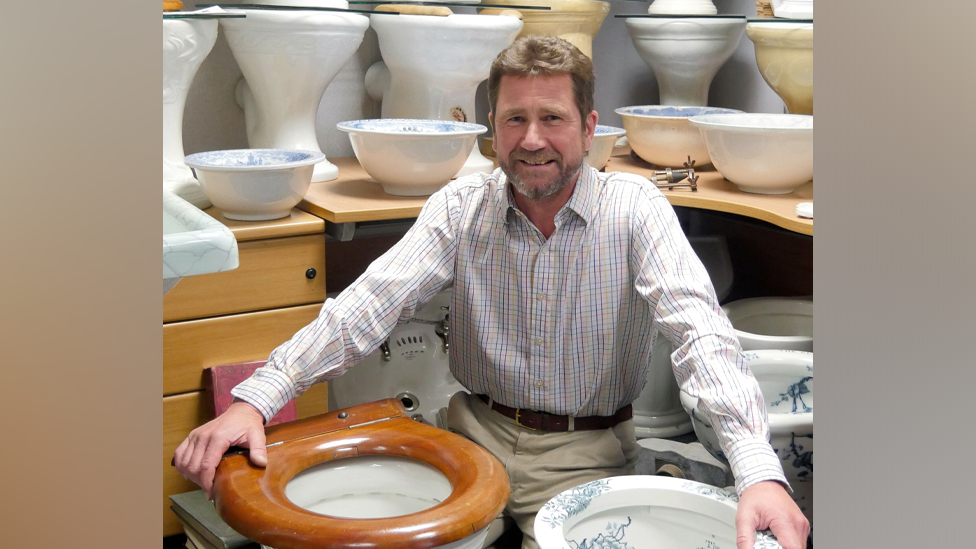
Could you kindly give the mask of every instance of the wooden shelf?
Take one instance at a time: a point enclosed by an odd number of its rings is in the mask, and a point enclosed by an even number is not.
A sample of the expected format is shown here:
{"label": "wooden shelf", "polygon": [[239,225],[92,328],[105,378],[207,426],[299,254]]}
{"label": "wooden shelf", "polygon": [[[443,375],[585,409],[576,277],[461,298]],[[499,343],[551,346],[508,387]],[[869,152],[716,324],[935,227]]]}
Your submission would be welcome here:
{"label": "wooden shelf", "polygon": [[226,226],[231,230],[238,242],[242,242],[311,234],[324,233],[325,229],[325,224],[323,220],[297,208],[293,208],[290,216],[280,219],[265,221],[239,221],[226,218],[220,208],[213,206],[203,211]]}
{"label": "wooden shelf", "polygon": [[[731,213],[765,221],[785,229],[805,235],[813,236],[813,220],[796,216],[796,207],[800,202],[813,202],[813,182],[808,182],[792,193],[781,195],[767,195],[743,192],[710,166],[703,171],[695,170],[699,178],[697,185],[698,190],[693,192],[688,188],[676,188],[672,191],[662,189],[663,193],[672,205]],[[626,156],[613,156],[604,171],[625,172],[650,177],[658,168],[641,160]]]}
{"label": "wooden shelf", "polygon": [[[346,157],[329,159],[339,168],[339,178],[332,181],[312,184],[299,208],[333,223],[341,223],[416,218],[428,197],[400,197],[386,194],[378,183],[370,179],[355,158]],[[694,192],[686,188],[677,188],[672,191],[662,190],[672,205],[726,212],[762,220],[791,231],[813,236],[813,220],[798,217],[794,211],[799,202],[813,202],[812,181],[787,195],[763,195],[742,192],[710,167],[705,171],[699,171],[698,191]],[[629,156],[614,156],[605,170],[633,173],[647,177],[653,175],[654,167],[640,160],[633,159]]]}

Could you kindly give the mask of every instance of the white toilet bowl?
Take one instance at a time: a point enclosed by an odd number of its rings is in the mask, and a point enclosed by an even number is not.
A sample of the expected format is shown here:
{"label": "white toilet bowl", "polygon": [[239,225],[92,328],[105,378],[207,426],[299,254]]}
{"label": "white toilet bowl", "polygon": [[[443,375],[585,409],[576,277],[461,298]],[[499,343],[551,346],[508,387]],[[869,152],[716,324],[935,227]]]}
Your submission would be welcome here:
{"label": "white toilet bowl", "polygon": [[738,300],[721,306],[736,330],[736,335],[744,351],[769,349],[792,350],[813,352],[813,300],[808,298],[761,297]]}
{"label": "white toilet bowl", "polygon": [[[687,480],[658,476],[634,475],[613,477],[587,483],[563,492],[545,504],[536,517],[534,531],[540,549],[625,548],[645,547],[730,549],[736,547],[736,529],[735,520],[738,498],[734,492]],[[772,535],[757,531],[755,549],[777,549],[781,547]]]}
{"label": "white toilet bowl", "polygon": [[733,54],[745,30],[747,19],[743,16],[715,16],[683,17],[679,15],[661,16],[639,16],[626,18],[625,23],[634,45],[641,57],[654,73],[659,87],[659,105],[684,106],[707,106],[710,85],[717,72]]}
{"label": "white toilet bowl", "polygon": [[480,549],[491,524],[505,506],[509,496],[509,481],[502,464],[484,449],[461,436],[409,419],[398,400],[388,399],[267,428],[268,464],[266,468],[254,467],[245,455],[224,456],[217,469],[214,485],[214,501],[220,517],[235,530],[269,548],[286,549],[357,547]]}
{"label": "white toilet bowl", "polygon": [[[783,350],[759,350],[744,353],[749,367],[759,384],[767,410],[771,446],[779,457],[788,481],[793,489],[791,496],[809,521],[813,524],[813,353]],[[692,417],[695,432],[703,446],[717,459],[727,461],[718,439],[708,419],[698,408],[698,399],[683,391],[679,395],[682,405]]]}
{"label": "white toilet bowl", "polygon": [[163,187],[202,210],[211,206],[191,170],[184,162],[183,133],[183,116],[189,88],[198,69],[215,44],[218,31],[218,19],[163,19]]}
{"label": "white toilet bowl", "polygon": [[[651,438],[671,438],[692,432],[693,428],[689,415],[682,406],[679,397],[679,388],[673,373],[671,354],[676,350],[666,338],[658,332],[653,346],[651,362],[644,388],[633,404],[633,408],[635,432],[638,439]],[[731,290],[733,277],[731,261],[725,239],[720,236],[690,236],[689,241],[708,273],[720,301],[726,298]]]}
{"label": "white toilet bowl", "polygon": [[[491,64],[499,52],[512,43],[522,28],[522,21],[516,17],[501,15],[454,14],[446,16],[396,15],[378,13],[371,15],[371,25],[376,32],[383,61],[374,64],[366,73],[366,90],[372,98],[382,102],[381,117],[386,118],[452,120],[475,123],[475,97],[478,86],[488,77]],[[495,164],[482,155],[476,145],[455,178],[478,172],[492,172]]]}
{"label": "white toilet bowl", "polygon": [[[315,130],[316,115],[323,93],[336,75],[357,50],[369,25],[368,17],[362,15],[308,10],[256,10],[242,10],[247,16],[242,19],[222,19],[220,25],[224,32],[231,50],[244,76],[236,91],[238,100],[245,112],[245,124],[250,148],[300,149],[321,152]],[[327,160],[315,165],[312,182],[328,181],[338,177],[338,168]],[[318,6],[344,8],[349,6],[345,0],[325,0],[313,3]]]}

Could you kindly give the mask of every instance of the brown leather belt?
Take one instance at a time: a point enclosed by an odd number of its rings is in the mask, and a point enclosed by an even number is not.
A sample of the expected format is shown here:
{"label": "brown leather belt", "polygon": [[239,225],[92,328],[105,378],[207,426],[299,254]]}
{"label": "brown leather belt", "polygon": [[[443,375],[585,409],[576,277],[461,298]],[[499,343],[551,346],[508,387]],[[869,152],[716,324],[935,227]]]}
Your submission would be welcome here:
{"label": "brown leather belt", "polygon": [[[624,421],[631,419],[633,415],[632,405],[628,405],[620,409],[613,416],[592,416],[571,418],[564,415],[558,415],[527,409],[512,408],[490,400],[489,396],[482,394],[476,395],[494,410],[516,421],[517,424],[528,429],[555,432],[609,429]],[[573,426],[570,430],[570,419],[573,419]]]}

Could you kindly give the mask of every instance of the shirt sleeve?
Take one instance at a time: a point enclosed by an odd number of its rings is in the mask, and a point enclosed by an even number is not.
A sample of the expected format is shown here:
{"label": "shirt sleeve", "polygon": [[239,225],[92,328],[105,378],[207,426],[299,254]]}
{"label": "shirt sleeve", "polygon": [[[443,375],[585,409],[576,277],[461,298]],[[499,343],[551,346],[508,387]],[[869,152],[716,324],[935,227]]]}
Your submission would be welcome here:
{"label": "shirt sleeve", "polygon": [[657,189],[649,189],[639,202],[634,219],[634,254],[636,289],[655,309],[655,328],[669,340],[676,349],[671,358],[676,379],[683,390],[698,399],[698,411],[708,418],[716,433],[734,475],[738,493],[761,481],[773,480],[789,486],[778,458],[770,445],[766,409],[758,383],[749,371],[733,328],[720,307],[707,272],[689,244],[667,199]]}
{"label": "shirt sleeve", "polygon": [[317,318],[272,352],[266,364],[232,390],[232,395],[256,407],[263,415],[266,422],[291,400],[299,396],[315,383],[337,377],[377,348],[398,323],[410,320],[416,310],[453,281],[458,210],[456,197],[446,187],[432,195],[423,208],[414,224],[400,241],[370,265],[354,283],[334,299],[326,299]]}

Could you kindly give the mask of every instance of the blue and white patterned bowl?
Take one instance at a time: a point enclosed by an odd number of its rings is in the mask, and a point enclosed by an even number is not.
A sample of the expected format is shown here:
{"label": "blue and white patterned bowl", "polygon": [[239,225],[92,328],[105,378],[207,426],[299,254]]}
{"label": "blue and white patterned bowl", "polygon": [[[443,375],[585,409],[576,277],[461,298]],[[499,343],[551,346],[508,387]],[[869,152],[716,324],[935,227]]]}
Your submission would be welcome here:
{"label": "blue and white patterned bowl", "polygon": [[[788,481],[793,489],[792,498],[812,523],[813,505],[813,353],[788,350],[758,350],[745,352],[744,356],[752,373],[758,382],[766,405],[767,411],[771,446],[780,459]],[[681,404],[692,418],[693,426],[698,439],[713,456],[723,461],[727,461],[708,418],[698,408],[698,399],[681,390],[680,395]]]}
{"label": "blue and white patterned bowl", "polygon": [[[606,478],[581,485],[561,493],[545,504],[536,516],[533,530],[540,549],[572,549],[593,548],[634,549],[655,547],[668,548],[683,548],[736,549],[735,517],[739,497],[733,492],[688,480],[659,476],[632,475]],[[775,538],[769,532],[757,532],[754,549],[782,549]]]}
{"label": "blue and white patterned bowl", "polygon": [[488,131],[484,125],[451,121],[415,119],[369,119],[340,122],[336,125],[338,129],[348,133],[355,155],[366,172],[381,185],[387,194],[404,196],[425,196],[437,191],[460,171],[475,145],[477,136]]}
{"label": "blue and white patterned bowl", "polygon": [[204,192],[214,205],[222,210],[224,217],[235,220],[252,221],[276,219],[290,215],[292,208],[300,202],[309,188],[315,164],[326,159],[323,153],[314,151],[278,149],[240,149],[196,153],[185,157],[185,163],[194,170]]}
{"label": "blue and white patterned bowl", "polygon": [[695,168],[712,163],[700,132],[688,122],[691,117],[708,114],[740,113],[742,111],[713,107],[647,105],[624,107],[614,110],[621,117],[631,147],[643,160],[659,166],[681,168],[689,157],[695,161]]}
{"label": "blue and white patterned bowl", "polygon": [[594,137],[590,148],[586,155],[586,160],[588,164],[599,170],[603,169],[610,159],[616,143],[620,137],[624,136],[626,132],[623,128],[601,125],[597,125],[595,129]]}

